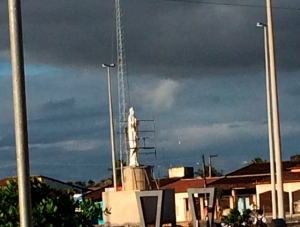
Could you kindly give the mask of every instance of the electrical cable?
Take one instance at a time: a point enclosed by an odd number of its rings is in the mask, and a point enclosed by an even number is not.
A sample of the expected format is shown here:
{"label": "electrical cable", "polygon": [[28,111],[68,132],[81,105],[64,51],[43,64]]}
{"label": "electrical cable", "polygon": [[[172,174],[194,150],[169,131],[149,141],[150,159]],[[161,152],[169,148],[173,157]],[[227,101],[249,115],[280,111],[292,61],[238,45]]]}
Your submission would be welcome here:
{"label": "electrical cable", "polygon": [[[214,5],[232,6],[243,7],[261,8],[263,8],[267,7],[263,5],[259,5],[241,4],[228,3],[212,2],[203,1],[189,0],[157,0],[155,1],[168,2],[173,2],[190,3],[197,4]],[[299,11],[300,9],[300,8],[281,7],[279,7],[273,6],[272,9],[286,10],[290,10]]]}

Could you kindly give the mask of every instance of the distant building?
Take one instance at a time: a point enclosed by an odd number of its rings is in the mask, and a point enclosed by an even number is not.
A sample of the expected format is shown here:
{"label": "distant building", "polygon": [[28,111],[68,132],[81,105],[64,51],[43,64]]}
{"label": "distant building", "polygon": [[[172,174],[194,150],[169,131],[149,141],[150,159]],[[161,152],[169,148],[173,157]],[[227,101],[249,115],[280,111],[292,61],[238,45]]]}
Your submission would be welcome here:
{"label": "distant building", "polygon": [[[191,213],[187,190],[189,188],[204,188],[205,183],[205,179],[201,178],[194,178],[190,179],[181,179],[161,187],[161,189],[171,189],[171,188],[175,189],[175,193],[176,217],[177,223],[178,223],[183,226],[188,225],[192,220],[192,213]],[[205,221],[204,206],[204,202],[202,198],[200,198],[200,209],[202,212],[201,216]],[[206,180],[206,184],[212,183],[213,182],[219,179],[218,177],[216,177],[211,178],[207,178]]]}
{"label": "distant building", "polygon": [[169,176],[169,178],[179,177],[182,178],[194,178],[194,168],[192,167],[186,167],[180,166],[182,167],[175,167],[169,168],[168,172]]}
{"label": "distant building", "polygon": [[[242,168],[220,177],[210,178],[206,178],[207,187],[215,187],[217,190],[217,196],[215,218],[221,218],[222,212],[236,207],[241,211],[244,209],[263,209],[266,215],[271,215],[272,209],[270,175],[270,163],[267,162],[263,163],[253,163]],[[300,212],[300,161],[283,161],[282,165],[283,173],[284,207],[286,214],[291,216]],[[176,217],[178,224],[184,226],[191,222],[192,219],[190,209],[187,190],[189,188],[203,188],[205,182],[203,178],[184,179],[182,178],[169,178],[169,180],[176,179],[160,187],[162,189],[166,189],[175,188]],[[182,176],[183,169],[174,169],[169,172],[171,176]],[[200,198],[200,207],[202,220],[205,219],[203,198]]]}
{"label": "distant building", "polygon": [[[44,183],[54,188],[58,189],[71,190],[75,192],[76,193],[82,194],[88,191],[90,191],[88,188],[70,183],[69,183],[59,180],[49,177],[41,175],[32,175],[31,178],[35,178]],[[15,179],[17,178],[15,177],[8,177],[1,180],[0,181],[0,187],[4,186],[8,180]]]}
{"label": "distant building", "polygon": [[[237,170],[209,184],[209,187],[216,187],[222,189],[222,208],[229,207],[231,208],[236,207],[240,210],[247,208],[252,209],[263,209],[266,215],[271,215],[272,211],[271,189],[270,176],[270,163],[266,162],[264,163],[254,163]],[[283,179],[284,201],[284,209],[287,214],[292,215],[299,211],[295,208],[295,202],[300,201],[300,161],[282,161]]]}

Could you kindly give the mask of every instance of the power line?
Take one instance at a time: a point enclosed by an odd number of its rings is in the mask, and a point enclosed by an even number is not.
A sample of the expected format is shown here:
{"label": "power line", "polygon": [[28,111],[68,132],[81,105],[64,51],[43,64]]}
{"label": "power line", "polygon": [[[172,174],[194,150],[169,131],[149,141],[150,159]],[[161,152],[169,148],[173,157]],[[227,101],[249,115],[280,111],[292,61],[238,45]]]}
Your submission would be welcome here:
{"label": "power line", "polygon": [[[263,5],[259,5],[241,4],[228,3],[212,2],[201,1],[191,0],[158,0],[156,1],[167,2],[173,2],[190,3],[197,4],[214,5],[232,6],[243,7],[259,8],[263,8],[267,7]],[[300,9],[300,8],[281,7],[279,7],[273,6],[272,9],[289,10],[299,11]]]}

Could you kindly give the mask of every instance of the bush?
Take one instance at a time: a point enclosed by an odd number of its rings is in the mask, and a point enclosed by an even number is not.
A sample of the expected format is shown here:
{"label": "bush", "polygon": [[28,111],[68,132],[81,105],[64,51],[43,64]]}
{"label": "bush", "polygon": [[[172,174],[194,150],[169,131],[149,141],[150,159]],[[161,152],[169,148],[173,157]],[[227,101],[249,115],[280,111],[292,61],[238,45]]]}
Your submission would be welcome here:
{"label": "bush", "polygon": [[[32,218],[32,227],[86,227],[91,226],[89,222],[98,217],[101,211],[99,206],[94,204],[91,200],[83,200],[81,204],[73,199],[74,192],[52,188],[34,178],[31,181]],[[19,219],[19,211],[18,188],[16,180],[8,180],[6,185],[0,188],[0,227],[16,227],[20,226]],[[81,208],[81,212],[74,211],[79,207]]]}
{"label": "bush", "polygon": [[248,223],[249,219],[251,216],[252,211],[249,209],[247,209],[243,210],[242,215],[240,212],[237,208],[233,208],[232,210],[231,208],[229,215],[222,218],[222,222],[232,226],[239,226],[243,223]]}

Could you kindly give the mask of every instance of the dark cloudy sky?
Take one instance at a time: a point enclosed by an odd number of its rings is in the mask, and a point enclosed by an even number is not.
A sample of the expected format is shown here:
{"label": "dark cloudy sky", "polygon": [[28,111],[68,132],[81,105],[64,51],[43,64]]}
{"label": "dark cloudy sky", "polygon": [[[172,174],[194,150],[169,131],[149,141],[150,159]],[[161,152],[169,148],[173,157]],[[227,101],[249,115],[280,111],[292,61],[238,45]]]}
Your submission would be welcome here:
{"label": "dark cloudy sky", "polygon": [[[255,27],[257,22],[266,22],[265,4],[264,0],[209,0],[204,4],[155,0],[125,0],[123,4],[123,15],[124,35],[126,47],[131,105],[135,108],[138,119],[155,119],[157,156],[144,154],[140,157],[142,163],[156,166],[155,174],[165,175],[169,166],[187,165],[197,168],[202,155],[218,154],[212,161],[214,166],[225,173],[241,167],[257,155],[268,160],[268,144],[263,35],[263,30]],[[111,165],[106,71],[100,67],[102,63],[109,63],[116,60],[114,0],[70,0],[31,0],[22,2],[24,46],[25,54],[31,173],[44,175],[64,180],[99,180],[109,176]],[[277,64],[283,159],[299,153],[300,119],[300,83],[299,79],[300,47],[300,4],[298,0],[273,0],[274,26]],[[15,150],[13,124],[12,94],[7,1],[0,0],[0,178],[16,174]],[[116,70],[112,70],[115,117],[118,111]],[[148,145],[154,145],[153,134],[144,136]],[[144,123],[143,128],[150,128],[154,125]],[[263,7],[250,7],[246,5]]]}

